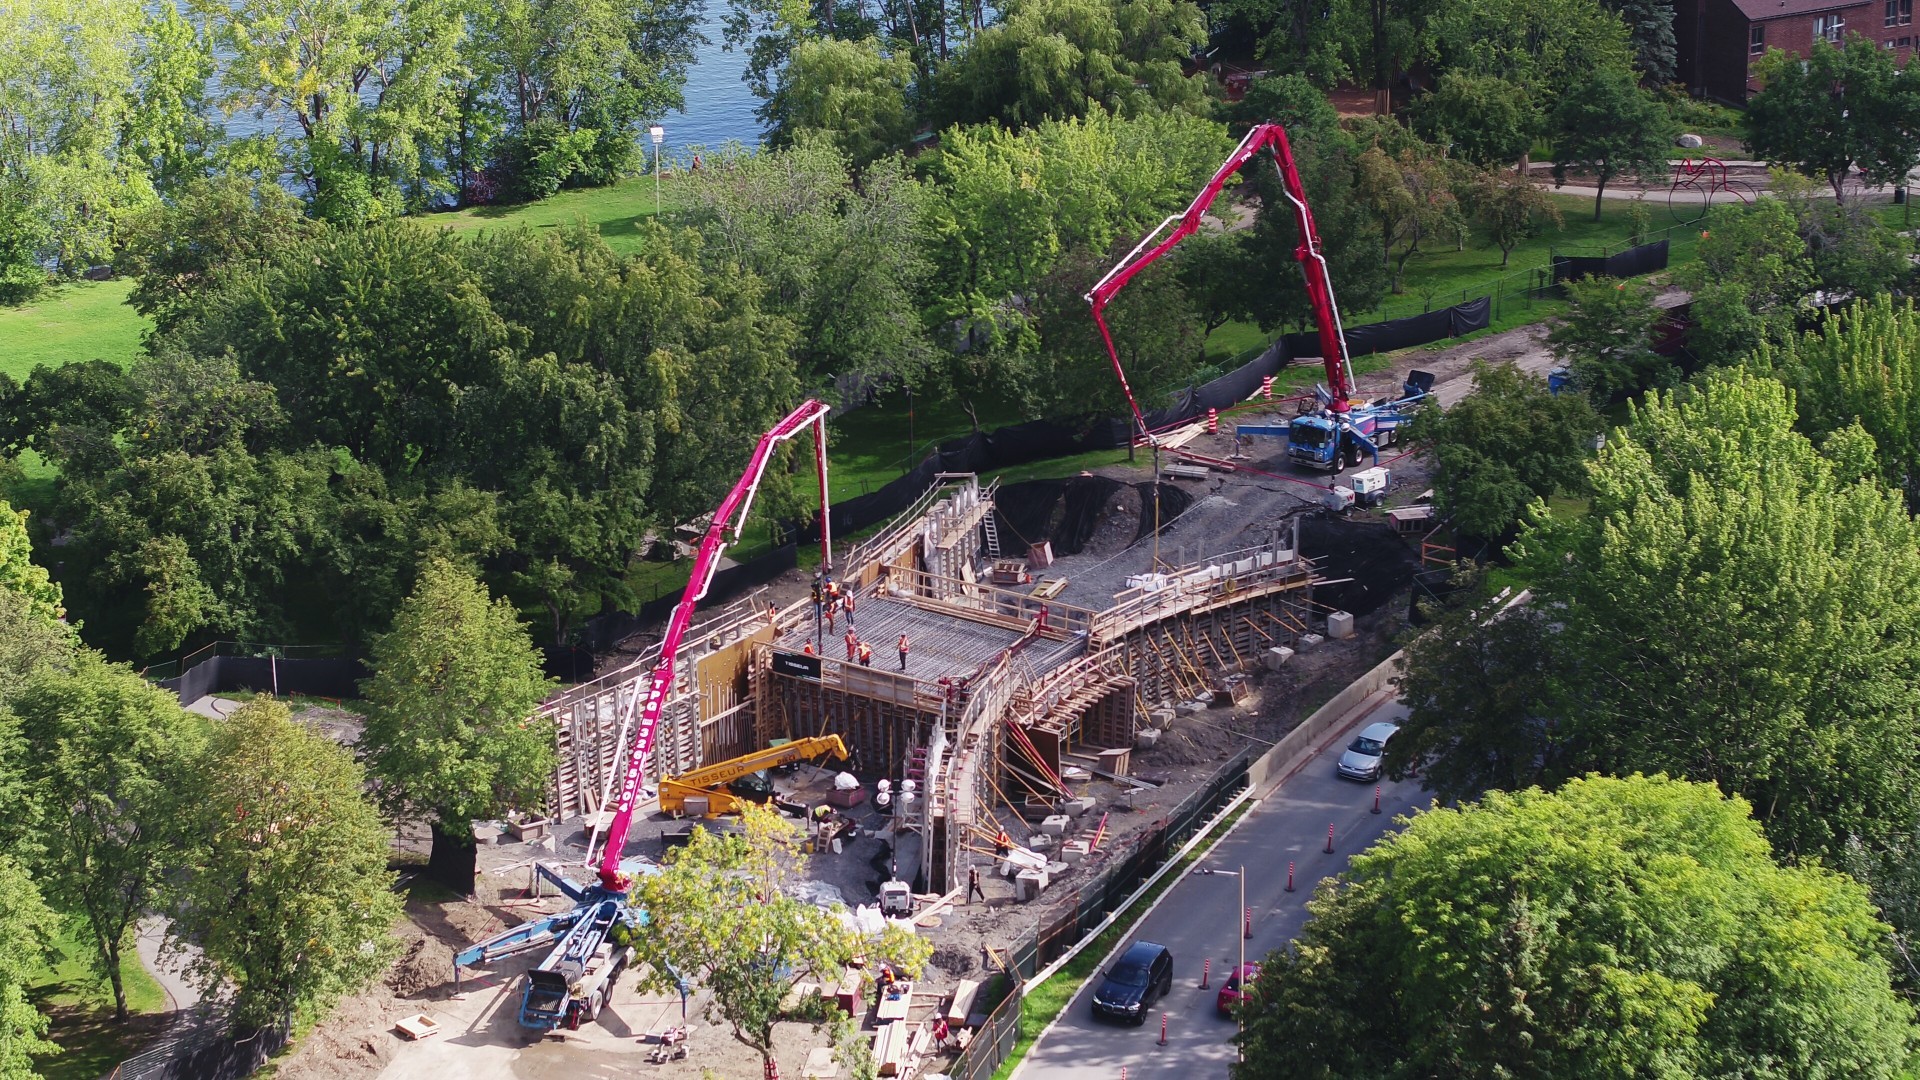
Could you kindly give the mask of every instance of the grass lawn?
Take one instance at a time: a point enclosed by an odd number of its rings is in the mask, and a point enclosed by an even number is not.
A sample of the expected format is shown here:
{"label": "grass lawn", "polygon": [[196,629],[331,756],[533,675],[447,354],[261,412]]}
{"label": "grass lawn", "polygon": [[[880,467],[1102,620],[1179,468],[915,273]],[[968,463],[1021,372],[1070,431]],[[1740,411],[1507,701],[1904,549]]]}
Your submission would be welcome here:
{"label": "grass lawn", "polygon": [[[606,187],[562,191],[540,202],[507,206],[485,206],[420,216],[414,220],[451,229],[457,232],[475,232],[493,227],[525,226],[536,229],[560,228],[581,219],[596,227],[612,249],[626,255],[639,248],[640,222],[656,213],[654,179],[650,176],[627,179]],[[662,176],[660,184],[660,208],[670,211],[679,207],[682,197],[676,177]]]}
{"label": "grass lawn", "polygon": [[123,279],[100,282],[75,282],[50,289],[36,301],[20,307],[0,307],[0,372],[22,382],[37,364],[58,367],[74,361],[104,359],[125,366],[136,357],[148,321],[124,303],[133,283]]}
{"label": "grass lawn", "polygon": [[165,1024],[166,996],[129,950],[122,970],[131,1016],[124,1024],[113,1019],[111,985],[96,976],[88,962],[93,947],[64,930],[52,941],[53,955],[50,962],[27,981],[27,994],[35,1006],[52,1018],[51,1039],[62,1047],[61,1053],[36,1060],[35,1067],[45,1080],[97,1080],[152,1039]]}

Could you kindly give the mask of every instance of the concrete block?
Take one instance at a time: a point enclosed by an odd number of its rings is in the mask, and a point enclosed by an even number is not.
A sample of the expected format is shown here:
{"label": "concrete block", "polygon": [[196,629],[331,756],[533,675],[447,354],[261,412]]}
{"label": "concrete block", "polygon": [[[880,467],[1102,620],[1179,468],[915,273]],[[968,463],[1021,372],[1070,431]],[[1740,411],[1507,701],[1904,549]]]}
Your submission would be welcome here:
{"label": "concrete block", "polygon": [[1354,616],[1350,613],[1342,611],[1333,611],[1328,614],[1326,618],[1327,637],[1334,640],[1345,640],[1351,638],[1354,634]]}
{"label": "concrete block", "polygon": [[1175,708],[1177,714],[1185,716],[1191,716],[1203,711],[1207,707],[1204,702],[1187,701],[1179,703]]}
{"label": "concrete block", "polygon": [[1145,728],[1136,732],[1134,745],[1136,749],[1145,750],[1153,748],[1161,735],[1161,731],[1151,728]]}
{"label": "concrete block", "polygon": [[1297,643],[1299,652],[1309,652],[1321,645],[1325,640],[1323,635],[1309,633],[1300,636]]}
{"label": "concrete block", "polygon": [[1283,646],[1278,646],[1264,650],[1263,659],[1266,667],[1270,670],[1278,670],[1288,662],[1296,653],[1293,649]]}
{"label": "concrete block", "polygon": [[1153,710],[1149,713],[1149,722],[1152,727],[1161,730],[1165,730],[1170,727],[1176,715],[1173,708],[1161,708]]}
{"label": "concrete block", "polygon": [[1052,847],[1055,837],[1043,832],[1030,837],[1026,846],[1030,849],[1036,851],[1046,851]]}
{"label": "concrete block", "polygon": [[1016,900],[1020,902],[1028,902],[1037,898],[1049,881],[1045,870],[1023,870],[1014,879]]}
{"label": "concrete block", "polygon": [[1068,816],[1061,814],[1047,816],[1040,824],[1042,832],[1057,838],[1063,836],[1071,826],[1071,820]]}
{"label": "concrete block", "polygon": [[1047,864],[1046,871],[1049,881],[1058,879],[1062,875],[1066,873],[1069,868],[1068,864],[1062,861],[1052,861]]}
{"label": "concrete block", "polygon": [[1086,859],[1090,853],[1090,846],[1087,841],[1077,840],[1063,842],[1060,849],[1060,857],[1069,866],[1077,865]]}
{"label": "concrete block", "polygon": [[1070,817],[1079,817],[1092,810],[1095,805],[1095,800],[1088,797],[1067,800],[1062,807]]}

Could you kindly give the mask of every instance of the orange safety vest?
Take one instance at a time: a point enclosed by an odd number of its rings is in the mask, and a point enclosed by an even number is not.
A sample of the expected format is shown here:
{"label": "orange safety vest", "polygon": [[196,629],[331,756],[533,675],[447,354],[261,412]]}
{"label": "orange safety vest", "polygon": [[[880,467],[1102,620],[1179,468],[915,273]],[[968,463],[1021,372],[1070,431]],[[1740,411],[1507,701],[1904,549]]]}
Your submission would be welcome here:
{"label": "orange safety vest", "polygon": [[899,652],[904,653],[909,652],[909,641],[907,635],[902,634],[898,641],[897,647]]}
{"label": "orange safety vest", "polygon": [[858,649],[859,659],[864,663],[870,661],[872,656],[872,649],[870,645],[864,641],[859,644]]}
{"label": "orange safety vest", "polygon": [[811,656],[813,655],[817,655],[812,642],[807,642],[803,648],[803,654]]}

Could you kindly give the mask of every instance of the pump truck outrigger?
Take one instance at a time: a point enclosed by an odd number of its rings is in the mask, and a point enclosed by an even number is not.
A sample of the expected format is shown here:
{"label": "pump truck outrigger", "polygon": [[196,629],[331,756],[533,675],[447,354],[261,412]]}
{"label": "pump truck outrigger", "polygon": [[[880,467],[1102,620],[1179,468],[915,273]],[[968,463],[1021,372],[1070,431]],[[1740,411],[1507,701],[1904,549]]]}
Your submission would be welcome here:
{"label": "pump truck outrigger", "polygon": [[[577,903],[572,909],[529,921],[456,954],[455,969],[484,965],[499,958],[554,943],[549,955],[528,973],[518,1017],[523,1026],[544,1032],[596,1018],[634,952],[627,942],[646,923],[646,913],[631,901],[632,877],[621,859],[657,728],[673,683],[678,652],[698,602],[705,596],[728,542],[728,528],[738,540],[755,494],[778,444],[812,428],[821,504],[822,565],[831,570],[829,524],[827,519],[826,422],[829,407],[809,399],[759,439],[746,470],[715,512],[696,555],[690,579],[667,624],[658,661],[649,673],[644,691],[634,695],[623,717],[622,742],[630,728],[633,738],[595,882],[578,886],[542,863],[535,871]],[[593,842],[589,840],[587,861],[591,863]]]}
{"label": "pump truck outrigger", "polygon": [[1199,228],[1203,217],[1231,177],[1263,151],[1271,151],[1278,167],[1283,194],[1293,210],[1301,239],[1293,254],[1302,267],[1326,375],[1326,384],[1314,388],[1317,405],[1293,419],[1285,428],[1242,424],[1236,434],[1288,435],[1288,459],[1309,467],[1338,471],[1345,464],[1357,464],[1360,450],[1370,451],[1377,465],[1379,447],[1397,441],[1400,426],[1411,419],[1412,410],[1428,396],[1433,377],[1423,372],[1412,373],[1399,400],[1382,399],[1357,405],[1350,401],[1354,380],[1337,303],[1319,235],[1284,127],[1268,122],[1254,126],[1181,215],[1167,218],[1094,285],[1086,297],[1136,422],[1138,442],[1155,443],[1157,434],[1149,429],[1121,365],[1104,314],[1106,306],[1129,281]]}

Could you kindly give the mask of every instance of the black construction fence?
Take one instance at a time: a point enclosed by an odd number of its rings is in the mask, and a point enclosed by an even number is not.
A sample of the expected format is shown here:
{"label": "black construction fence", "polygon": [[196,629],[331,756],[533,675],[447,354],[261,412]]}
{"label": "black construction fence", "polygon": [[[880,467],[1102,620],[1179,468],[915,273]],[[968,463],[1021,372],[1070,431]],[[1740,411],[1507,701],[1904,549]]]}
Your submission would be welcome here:
{"label": "black construction fence", "polygon": [[202,1006],[180,1016],[159,1043],[115,1067],[105,1080],[238,1080],[253,1074],[290,1041],[291,1025],[287,1022],[251,1031],[234,1030],[225,1011]]}
{"label": "black construction fence", "polygon": [[[161,688],[175,692],[183,706],[209,695],[238,690],[248,690],[283,696],[297,695],[337,699],[358,698],[358,683],[372,674],[359,659],[313,655],[318,649],[260,645],[235,641],[221,641],[210,644],[168,666],[179,672],[172,677],[155,679]],[[150,677],[162,673],[150,667],[146,673]],[[287,653],[306,653],[310,655],[283,655]]]}
{"label": "black construction fence", "polygon": [[1063,902],[1058,893],[1047,894],[1062,911],[1053,922],[993,953],[1003,967],[988,995],[1006,994],[947,1073],[968,1080],[985,1080],[1011,1052],[1020,1025],[1023,1000],[1019,986],[1085,938],[1109,913],[1113,912],[1246,785],[1253,751],[1244,748],[1216,770],[1208,782],[1136,837],[1125,852],[1107,861],[1097,874],[1075,887],[1070,900]]}
{"label": "black construction fence", "polygon": [[1597,256],[1571,256],[1555,254],[1552,259],[1552,277],[1555,285],[1590,276],[1622,278],[1637,276],[1666,268],[1669,263],[1670,249],[1667,237],[1653,242],[1636,246],[1614,253]]}

